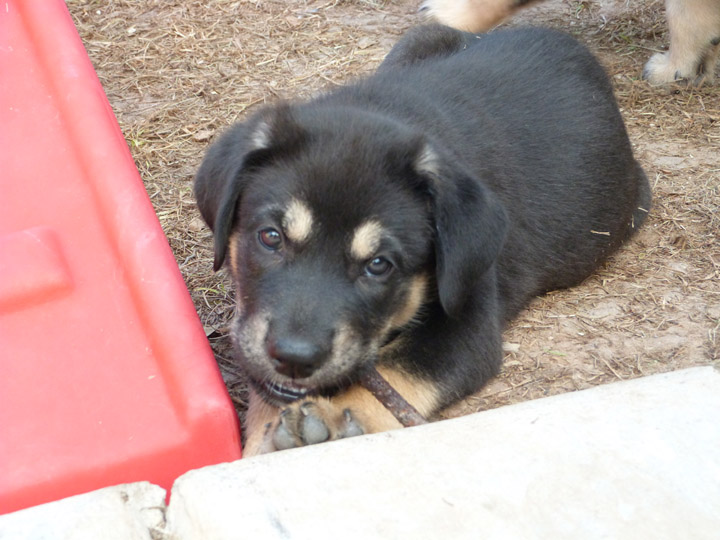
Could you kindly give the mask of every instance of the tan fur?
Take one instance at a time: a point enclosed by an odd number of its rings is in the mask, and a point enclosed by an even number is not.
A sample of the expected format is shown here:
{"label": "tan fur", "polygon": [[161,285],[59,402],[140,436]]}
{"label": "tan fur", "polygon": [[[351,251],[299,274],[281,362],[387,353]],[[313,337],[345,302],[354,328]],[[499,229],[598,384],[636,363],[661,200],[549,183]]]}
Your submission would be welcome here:
{"label": "tan fur", "polygon": [[[353,416],[362,426],[365,433],[376,433],[402,427],[392,414],[366,389],[359,385],[354,385],[347,390],[331,398],[316,397],[298,401],[287,406],[288,409],[298,409],[305,403],[312,402],[315,406],[315,414],[323,420],[329,429],[331,440],[338,437],[343,425],[345,410],[350,410]],[[243,452],[245,457],[275,451],[272,436],[279,422],[279,409],[263,402],[261,398],[251,391],[245,429],[246,441]],[[377,371],[422,415],[428,417],[435,411],[439,400],[439,391],[432,381],[421,379],[393,368],[379,367]]]}
{"label": "tan fur", "polygon": [[265,362],[266,351],[264,342],[268,331],[270,315],[264,311],[257,312],[246,318],[241,320],[239,316],[242,310],[242,306],[238,303],[237,315],[232,322],[233,328],[232,334],[235,346],[239,347],[251,358],[256,359],[260,362]]}
{"label": "tan fur", "polygon": [[355,231],[351,240],[350,249],[351,255],[359,261],[363,261],[372,257],[378,249],[383,233],[383,227],[377,220],[368,220],[359,226]]}
{"label": "tan fur", "polygon": [[399,394],[407,401],[416,408],[421,415],[428,418],[434,413],[438,405],[439,399],[439,390],[433,381],[418,378],[396,369],[379,366],[378,371]]}
{"label": "tan fur", "polygon": [[397,328],[401,328],[413,320],[425,302],[427,293],[428,278],[424,275],[418,275],[413,277],[404,302],[389,321],[386,327],[387,332]]}
{"label": "tan fur", "polygon": [[238,244],[240,237],[239,233],[235,232],[230,235],[228,243],[229,262],[232,275],[237,277],[238,273],[239,264],[238,251]]}
{"label": "tan fur", "polygon": [[[696,84],[713,81],[717,60],[720,53],[720,45],[711,46],[711,41],[720,37],[720,0],[665,0],[666,13],[670,32],[670,47],[668,52],[654,54],[645,65],[644,76],[650,84],[658,85],[670,83],[678,79],[684,79]],[[422,4],[428,16],[444,24],[458,29],[475,33],[488,31],[527,5],[516,6],[514,0],[427,0]],[[704,74],[698,75],[698,65],[704,65]]]}
{"label": "tan fur", "polygon": [[304,203],[297,199],[292,199],[287,208],[282,223],[286,236],[292,241],[296,243],[301,243],[307,240],[311,233],[313,225],[313,216],[309,207]]}
{"label": "tan fur", "polygon": [[[716,63],[720,49],[720,45],[711,46],[710,40],[720,38],[720,0],[666,0],[666,11],[670,33],[670,48],[668,52],[653,55],[645,66],[645,76],[651,84],[661,85],[679,79],[687,79],[692,82],[712,82]],[[698,78],[697,65],[704,63],[704,75]]]}
{"label": "tan fur", "polygon": [[352,368],[351,359],[360,356],[362,349],[362,343],[357,333],[353,330],[351,326],[345,323],[338,323],[333,339],[331,356],[326,365],[339,373]]}
{"label": "tan fur", "polygon": [[428,15],[447,25],[461,30],[475,33],[489,30],[500,23],[518,10],[513,4],[512,0],[430,0],[423,4]]}
{"label": "tan fur", "polygon": [[244,303],[239,280],[237,278],[239,270],[239,259],[238,247],[241,237],[239,233],[236,232],[231,234],[228,245],[228,250],[230,270],[231,274],[234,278],[236,304],[235,317],[241,316],[244,311]]}
{"label": "tan fur", "polygon": [[[398,420],[367,390],[359,385],[354,385],[346,391],[332,398],[316,398],[311,401],[316,401],[323,412],[323,417],[331,427],[339,425],[342,420],[342,414],[345,409],[350,409],[353,415],[363,426],[365,433],[376,433],[402,427]],[[421,415],[428,416],[434,412],[438,402],[438,390],[432,381],[420,379],[393,368],[383,367],[378,367],[378,371],[403,398],[416,408]]]}
{"label": "tan fur", "polygon": [[244,434],[246,439],[243,450],[244,457],[270,452],[274,450],[271,443],[271,438],[269,434],[270,429],[276,421],[279,415],[280,409],[267,403],[259,397],[252,387],[249,391],[249,400],[244,429]]}

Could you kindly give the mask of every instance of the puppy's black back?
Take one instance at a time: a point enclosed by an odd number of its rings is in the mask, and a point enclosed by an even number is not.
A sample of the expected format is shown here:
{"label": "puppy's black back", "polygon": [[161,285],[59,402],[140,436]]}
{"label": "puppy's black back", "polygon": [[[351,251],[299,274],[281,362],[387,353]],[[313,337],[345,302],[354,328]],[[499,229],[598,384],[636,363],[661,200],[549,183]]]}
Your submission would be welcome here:
{"label": "puppy's black back", "polygon": [[445,148],[500,199],[509,215],[510,228],[498,262],[498,282],[506,319],[511,318],[532,296],[556,288],[569,287],[585,279],[642,221],[650,205],[650,190],[643,171],[633,158],[631,147],[606,74],[588,50],[566,34],[542,29],[519,29],[477,36],[434,25],[413,30],[393,49],[374,77],[330,95],[325,100],[356,104],[398,117],[432,138],[432,144]]}

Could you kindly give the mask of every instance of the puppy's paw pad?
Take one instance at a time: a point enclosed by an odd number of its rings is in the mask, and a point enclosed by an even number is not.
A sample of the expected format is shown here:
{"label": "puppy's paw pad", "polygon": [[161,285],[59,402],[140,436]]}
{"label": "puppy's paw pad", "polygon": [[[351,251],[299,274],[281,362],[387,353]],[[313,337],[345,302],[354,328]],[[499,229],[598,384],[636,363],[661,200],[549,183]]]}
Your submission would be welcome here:
{"label": "puppy's paw pad", "polygon": [[320,443],[325,441],[362,435],[365,431],[349,409],[339,411],[329,403],[319,403],[309,401],[299,404],[292,404],[281,412],[279,420],[272,436],[272,440],[277,451],[295,447]]}
{"label": "puppy's paw pad", "polygon": [[279,421],[272,435],[272,442],[276,450],[282,450],[292,448],[298,446],[298,442],[294,432],[296,431],[293,426],[290,411],[289,409],[285,409],[281,413]]}
{"label": "puppy's paw pad", "polygon": [[315,410],[317,407],[311,403],[307,403],[300,407],[301,414],[303,414],[300,437],[305,444],[315,444],[327,441],[330,437],[330,431],[322,418],[317,415]]}
{"label": "puppy's paw pad", "polygon": [[344,438],[351,437],[364,434],[364,430],[362,426],[352,415],[350,409],[345,409],[343,412],[343,429],[340,434],[340,438]]}

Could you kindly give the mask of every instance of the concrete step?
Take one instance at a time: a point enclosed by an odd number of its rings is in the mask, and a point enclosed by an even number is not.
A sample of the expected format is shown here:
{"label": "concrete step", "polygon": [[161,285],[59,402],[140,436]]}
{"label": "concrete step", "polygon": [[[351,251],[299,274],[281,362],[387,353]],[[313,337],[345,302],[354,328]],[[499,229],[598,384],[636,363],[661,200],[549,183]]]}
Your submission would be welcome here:
{"label": "concrete step", "polygon": [[114,486],[0,516],[0,540],[153,540],[164,538],[166,492],[163,488],[146,482]]}
{"label": "concrete step", "polygon": [[[192,471],[179,478],[173,487],[164,527],[153,525],[151,538],[173,540],[208,539],[400,538],[567,539],[720,539],[720,372],[712,367],[702,367],[627,381],[497,409],[433,424],[275,453]],[[0,517],[0,538],[91,538],[74,534],[73,523],[88,520],[116,529],[117,508],[89,512],[81,506],[72,511],[67,501],[102,494],[105,490]]]}

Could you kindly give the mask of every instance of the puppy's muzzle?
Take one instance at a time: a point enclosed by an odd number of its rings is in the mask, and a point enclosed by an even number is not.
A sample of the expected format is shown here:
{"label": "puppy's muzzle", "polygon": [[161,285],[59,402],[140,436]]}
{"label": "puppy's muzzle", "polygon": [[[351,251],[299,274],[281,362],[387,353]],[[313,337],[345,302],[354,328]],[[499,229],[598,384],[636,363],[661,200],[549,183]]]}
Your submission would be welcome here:
{"label": "puppy's muzzle", "polygon": [[273,337],[269,336],[266,344],[268,356],[272,359],[274,370],[282,375],[292,379],[303,379],[309,377],[320,367],[324,364],[329,352],[326,347],[301,337],[291,336]]}

